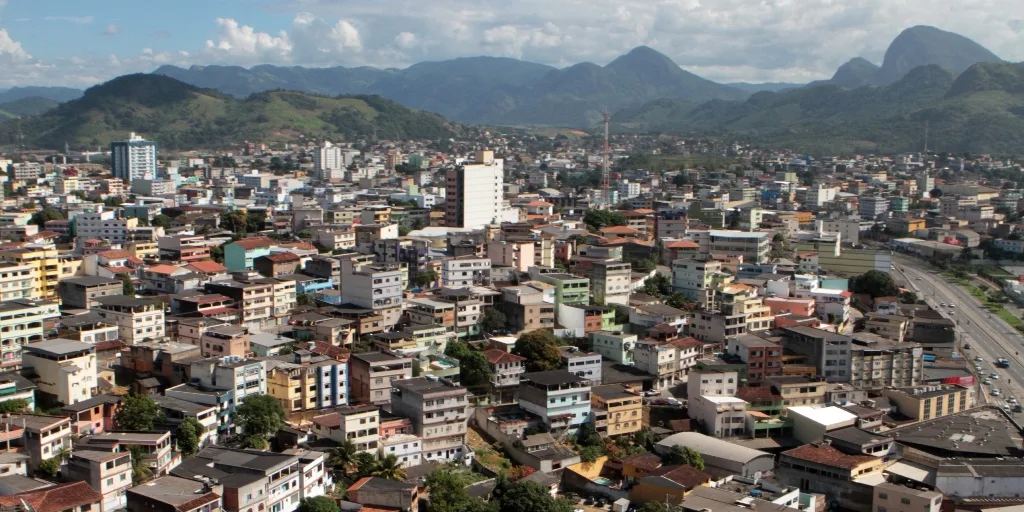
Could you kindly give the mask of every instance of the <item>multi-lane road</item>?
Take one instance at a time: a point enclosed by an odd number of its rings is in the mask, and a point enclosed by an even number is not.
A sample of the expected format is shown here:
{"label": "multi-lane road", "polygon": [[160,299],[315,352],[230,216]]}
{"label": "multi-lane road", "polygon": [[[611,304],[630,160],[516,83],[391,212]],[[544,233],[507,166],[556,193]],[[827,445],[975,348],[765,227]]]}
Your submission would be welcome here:
{"label": "multi-lane road", "polygon": [[[895,261],[897,269],[893,276],[904,286],[915,290],[920,298],[926,300],[931,307],[947,317],[957,322],[957,328],[961,338],[961,344],[970,343],[972,349],[964,352],[973,360],[978,355],[984,359],[979,377],[980,381],[994,372],[1000,378],[992,381],[991,386],[982,386],[981,391],[987,396],[989,403],[1002,404],[1010,395],[1024,401],[1024,336],[997,316],[987,311],[972,295],[957,284],[949,282],[923,261],[897,254]],[[1001,357],[1010,359],[1010,368],[995,368],[995,361]],[[991,397],[991,388],[1000,389],[1000,397]],[[986,400],[978,396],[980,404]]]}

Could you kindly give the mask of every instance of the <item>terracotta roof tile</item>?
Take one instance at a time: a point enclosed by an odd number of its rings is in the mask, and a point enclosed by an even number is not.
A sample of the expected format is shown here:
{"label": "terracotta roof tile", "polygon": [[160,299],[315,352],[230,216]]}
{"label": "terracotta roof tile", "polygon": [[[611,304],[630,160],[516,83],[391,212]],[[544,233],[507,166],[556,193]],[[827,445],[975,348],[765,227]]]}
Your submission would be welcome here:
{"label": "terracotta roof tile", "polygon": [[864,455],[848,455],[831,446],[807,444],[784,452],[782,454],[790,457],[824,465],[848,469],[852,469],[862,464],[875,460],[875,457]]}
{"label": "terracotta roof tile", "polygon": [[628,466],[647,471],[651,471],[660,468],[662,464],[661,458],[655,454],[650,452],[630,456],[622,461],[623,467]]}
{"label": "terracotta roof tile", "polygon": [[495,364],[516,362],[525,361],[527,358],[513,354],[497,349],[489,349],[483,353],[490,364]]}
{"label": "terracotta roof tile", "polygon": [[118,259],[127,258],[131,256],[129,252],[121,250],[111,250],[98,253],[98,255],[110,259]]}
{"label": "terracotta roof tile", "polygon": [[269,247],[275,244],[271,239],[265,237],[254,237],[252,238],[247,238],[232,242],[246,250],[264,247]]}
{"label": "terracotta roof tile", "polygon": [[226,272],[227,268],[223,265],[212,260],[203,260],[190,263],[186,268],[199,272],[210,274],[215,273]]}
{"label": "terracotta roof tile", "polygon": [[673,249],[697,248],[701,246],[697,243],[692,241],[686,240],[680,240],[665,244],[665,247]]}
{"label": "terracotta roof tile", "polygon": [[185,270],[179,267],[173,265],[161,264],[153,265],[145,268],[145,271],[152,273],[160,274],[171,275],[180,270]]}
{"label": "terracotta roof tile", "polygon": [[103,495],[96,491],[84,480],[65,484],[60,484],[51,487],[4,496],[0,496],[0,506],[7,507],[16,507],[21,505],[23,501],[31,506],[35,512],[59,512],[77,508],[83,505],[95,504],[99,505],[103,500]]}
{"label": "terracotta roof tile", "polygon": [[264,257],[275,263],[283,263],[299,261],[301,258],[293,253],[289,253],[279,253],[271,254]]}
{"label": "terracotta roof tile", "polygon": [[603,233],[614,234],[642,234],[642,232],[638,230],[631,228],[627,226],[609,226],[599,230]]}
{"label": "terracotta roof tile", "polygon": [[674,466],[665,466],[651,472],[649,476],[659,476],[677,483],[683,486],[687,489],[692,489],[710,481],[712,477],[708,474],[693,467],[688,465],[678,465]]}

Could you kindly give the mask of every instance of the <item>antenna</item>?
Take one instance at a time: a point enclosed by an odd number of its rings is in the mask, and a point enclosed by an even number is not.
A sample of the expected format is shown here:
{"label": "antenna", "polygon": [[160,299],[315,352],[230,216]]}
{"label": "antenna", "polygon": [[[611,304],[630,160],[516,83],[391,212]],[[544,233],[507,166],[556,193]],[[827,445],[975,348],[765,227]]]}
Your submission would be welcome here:
{"label": "antenna", "polygon": [[609,184],[610,149],[609,140],[610,114],[606,108],[603,112],[604,135],[603,146],[602,190],[602,201],[607,209],[611,202],[611,198]]}
{"label": "antenna", "polygon": [[929,121],[925,119],[924,132],[924,153],[927,154],[928,152],[929,126]]}

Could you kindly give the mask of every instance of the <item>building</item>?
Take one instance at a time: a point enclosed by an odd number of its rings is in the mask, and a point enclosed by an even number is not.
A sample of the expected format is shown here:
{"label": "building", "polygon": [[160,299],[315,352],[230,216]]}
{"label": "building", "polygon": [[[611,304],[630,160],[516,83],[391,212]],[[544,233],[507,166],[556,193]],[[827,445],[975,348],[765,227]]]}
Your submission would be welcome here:
{"label": "building", "polygon": [[221,495],[215,491],[216,485],[198,480],[169,475],[155,479],[147,484],[137,486],[127,490],[124,504],[129,512],[218,512],[224,508],[224,501]]}
{"label": "building", "polygon": [[397,512],[417,512],[423,504],[419,502],[420,488],[416,482],[396,481],[372,476],[360,478],[347,489],[349,500],[360,505],[363,509],[372,510],[385,510]]}
{"label": "building", "polygon": [[94,489],[87,482],[77,481],[75,482],[49,485],[39,488],[0,496],[0,507],[11,510],[23,510],[35,512],[62,512],[66,511],[83,512],[101,512],[107,510],[103,506],[104,496]]}
{"label": "building", "polygon": [[198,402],[205,405],[212,404],[221,406],[219,420],[221,433],[234,433],[233,415],[238,406],[247,396],[267,394],[266,362],[261,360],[243,359],[233,356],[221,358],[210,358],[195,360],[190,358],[180,363],[188,366],[188,373],[195,388],[180,388],[172,394],[169,389],[167,395]]}
{"label": "building", "polygon": [[498,404],[514,402],[520,385],[521,376],[525,373],[525,358],[499,349],[489,349],[483,353],[492,369],[491,384],[493,400]]}
{"label": "building", "polygon": [[127,452],[134,447],[140,448],[143,455],[143,464],[153,476],[165,475],[181,463],[181,454],[173,449],[171,431],[121,431],[114,430],[85,437],[77,441],[75,450],[88,450],[103,451],[113,453],[122,453]]}
{"label": "building", "polygon": [[111,143],[111,154],[112,176],[123,180],[129,183],[137,179],[155,179],[157,175],[157,143],[146,140],[132,132],[127,141],[117,141]]}
{"label": "building", "polygon": [[350,440],[355,445],[357,452],[374,453],[378,452],[381,433],[380,407],[372,405],[339,406],[334,412],[312,418],[312,432],[320,437],[330,439],[340,444]]}
{"label": "building", "polygon": [[642,420],[643,412],[642,399],[639,394],[623,386],[612,384],[613,385],[593,386],[591,400],[591,409],[596,429],[600,435],[613,436],[627,434],[639,431],[642,427]]}
{"label": "building", "polygon": [[683,293],[687,300],[696,302],[705,308],[714,303],[715,290],[718,285],[731,281],[731,276],[723,272],[721,262],[713,261],[704,262],[691,259],[680,259],[671,262],[672,272],[673,288]]}
{"label": "building", "polygon": [[33,284],[34,270],[32,266],[26,264],[0,263],[0,301],[4,301],[20,299],[36,299],[41,298],[35,295],[36,288]]}
{"label": "building", "polygon": [[491,259],[466,256],[441,261],[441,286],[446,287],[465,287],[489,284],[492,264]]}
{"label": "building", "polygon": [[562,363],[569,372],[586,379],[596,384],[601,382],[602,356],[598,353],[582,351],[575,347],[564,347],[560,349]]}
{"label": "building", "polygon": [[341,147],[335,145],[328,141],[324,141],[322,145],[316,148],[312,152],[314,170],[319,172],[319,178],[323,181],[328,181],[332,179],[340,179],[344,178],[344,173],[348,165],[346,162],[346,155]]}
{"label": "building", "polygon": [[965,386],[946,384],[905,388],[883,389],[882,393],[901,414],[919,421],[923,421],[955,414],[966,410],[974,406],[973,389]]}
{"label": "building", "polygon": [[51,339],[24,346],[24,367],[32,369],[33,373],[38,376],[35,381],[39,392],[49,395],[62,404],[69,405],[92,398],[97,392],[97,369],[95,349],[94,345],[71,340]]}
{"label": "building", "polygon": [[851,368],[852,356],[851,351],[852,341],[851,337],[805,326],[782,327],[783,345],[790,351],[807,356],[807,361],[817,369],[818,375],[825,377],[827,382],[838,382],[847,383],[851,381]]}
{"label": "building", "polygon": [[500,224],[504,218],[503,200],[504,170],[503,160],[495,159],[492,151],[478,151],[473,162],[466,162],[462,166],[446,171],[446,182],[445,225],[449,227],[479,228],[489,224]]}
{"label": "building", "polygon": [[43,341],[47,322],[54,320],[60,316],[57,304],[50,301],[42,301],[19,299],[0,303],[0,356],[2,360],[0,364],[4,370],[17,369],[22,366],[22,357],[23,349],[26,345]]}
{"label": "building", "polygon": [[230,243],[224,246],[224,264],[230,271],[239,272],[253,269],[255,259],[261,256],[266,256],[270,254],[270,250],[274,243],[271,239],[264,237],[253,237],[239,240]]}
{"label": "building", "polygon": [[886,465],[884,458],[858,454],[847,454],[825,443],[804,444],[806,445],[783,452],[779,456],[778,468],[775,472],[777,480],[783,484],[799,487],[801,492],[825,494],[842,508],[862,512],[870,510],[873,498],[871,485],[857,482],[856,479],[880,473]]}
{"label": "building", "polygon": [[465,440],[467,429],[468,414],[467,389],[445,380],[422,378],[395,381],[392,391],[391,406],[394,413],[412,419],[414,433],[422,439],[422,456],[424,461],[449,462],[463,462],[463,457],[468,455]]}
{"label": "building", "polygon": [[85,309],[99,308],[100,303],[95,299],[111,295],[122,295],[124,290],[123,282],[117,279],[89,276],[84,277],[74,277],[63,279],[58,283],[58,291],[62,305],[66,308]]}
{"label": "building", "polygon": [[240,311],[240,325],[255,331],[262,330],[266,325],[271,324],[275,314],[275,291],[276,281],[261,279],[250,281],[224,280],[206,283],[205,288],[207,293],[218,294],[232,299]]}
{"label": "building", "polygon": [[391,390],[396,382],[412,378],[412,358],[401,356],[386,352],[368,352],[370,353],[353,354],[349,362],[351,384],[350,391],[354,401],[379,405],[388,404],[392,398]]}
{"label": "building", "polygon": [[686,496],[695,490],[706,485],[712,480],[712,476],[691,466],[683,464],[666,466],[655,469],[637,480],[636,484],[629,489],[629,501],[639,503],[653,502],[675,507],[682,505],[687,500]]}
{"label": "building", "polygon": [[229,325],[217,325],[208,328],[201,336],[200,340],[201,356],[206,357],[212,357],[235,356],[244,357],[250,353],[248,329]]}
{"label": "building", "polygon": [[70,450],[72,446],[72,435],[71,420],[65,417],[30,414],[10,414],[0,417],[0,424],[5,424],[8,431],[13,431],[17,429],[24,429],[20,435],[10,441],[10,446],[19,447],[28,452],[29,458],[29,470],[37,471],[41,463],[58,455],[64,450]]}
{"label": "building", "polygon": [[597,261],[592,264],[591,282],[590,286],[594,296],[595,304],[606,305],[614,304],[627,305],[629,300],[632,274],[630,262],[602,261]]}
{"label": "building", "polygon": [[0,261],[10,262],[20,265],[27,265],[33,268],[33,289],[32,296],[44,299],[56,298],[58,283],[62,279],[75,276],[82,265],[82,259],[60,255],[52,245],[47,247],[24,247],[12,249],[0,250]]}
{"label": "building", "polygon": [[120,295],[99,296],[96,300],[99,304],[98,315],[109,323],[117,325],[119,330],[120,340],[130,345],[138,342],[149,341],[161,341],[165,336],[165,314],[160,302],[152,299],[131,297]]}
{"label": "building", "polygon": [[342,259],[341,268],[340,289],[342,302],[370,309],[383,317],[382,326],[393,326],[398,323],[402,309],[403,294],[402,273],[397,264],[382,265],[356,261],[356,258]]}
{"label": "building", "polygon": [[348,404],[348,367],[347,360],[339,360],[320,355],[314,355],[305,350],[298,350],[292,354],[267,358],[268,393],[280,402],[289,418],[303,417],[301,413],[321,410]]}
{"label": "building", "polygon": [[554,370],[523,374],[519,394],[519,407],[540,417],[543,423],[551,430],[567,430],[574,433],[580,424],[589,421],[591,409],[591,382],[564,370]]}
{"label": "building", "polygon": [[744,263],[758,264],[767,262],[771,246],[771,240],[772,234],[768,232],[750,232],[726,230],[711,230],[709,231],[692,231],[687,233],[700,247],[702,253],[712,255],[731,258],[742,257]]}
{"label": "building", "polygon": [[874,486],[871,510],[878,512],[940,512],[943,494],[934,490],[885,482]]}
{"label": "building", "polygon": [[660,390],[669,388],[675,385],[678,367],[676,360],[676,349],[668,343],[646,340],[635,342],[633,357],[634,366],[640,370],[655,376],[654,388]]}
{"label": "building", "polygon": [[682,432],[667,437],[655,444],[655,452],[663,456],[671,451],[674,446],[679,445],[692,448],[701,454],[705,464],[704,471],[718,478],[735,475],[746,477],[753,477],[758,474],[774,470],[775,462],[772,454],[738,445],[732,442],[695,432]]}
{"label": "building", "polygon": [[538,275],[537,280],[551,285],[555,287],[554,294],[554,303],[557,316],[561,305],[588,305],[590,301],[590,283],[589,279],[563,273],[549,273]]}
{"label": "building", "polygon": [[114,453],[103,451],[75,450],[67,460],[66,464],[63,468],[63,475],[66,480],[86,482],[94,490],[103,495],[102,510],[115,510],[123,508],[127,505],[126,495],[129,488],[133,485],[131,457],[130,453]]}
{"label": "building", "polygon": [[744,334],[727,339],[727,347],[728,353],[735,355],[748,366],[747,375],[747,382],[751,385],[758,385],[764,380],[773,376],[781,376],[783,372],[782,365],[782,347],[777,344],[754,335]]}
{"label": "building", "polygon": [[874,220],[889,210],[890,203],[888,198],[876,196],[863,196],[859,198],[859,205],[858,207],[861,218],[868,220]]}
{"label": "building", "polygon": [[923,375],[923,349],[919,343],[906,342],[900,343],[869,333],[856,333],[850,345],[850,384],[861,389],[877,389],[891,387],[915,386],[921,382]]}
{"label": "building", "polygon": [[639,337],[635,334],[629,334],[617,331],[597,331],[589,333],[591,345],[594,351],[598,353],[605,359],[621,364],[628,365],[632,365],[634,361],[634,349]]}

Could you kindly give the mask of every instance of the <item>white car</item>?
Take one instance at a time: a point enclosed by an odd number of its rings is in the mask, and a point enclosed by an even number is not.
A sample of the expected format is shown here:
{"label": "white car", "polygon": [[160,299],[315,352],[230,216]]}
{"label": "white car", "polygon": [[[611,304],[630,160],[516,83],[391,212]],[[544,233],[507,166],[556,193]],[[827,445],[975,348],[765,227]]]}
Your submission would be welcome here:
{"label": "white car", "polygon": [[985,359],[981,356],[977,356],[973,359],[978,362],[983,362],[984,360]]}
{"label": "white car", "polygon": [[956,305],[952,303],[950,303],[948,307],[951,308],[956,308]]}
{"label": "white car", "polygon": [[990,379],[997,380],[1000,378],[998,374],[993,372],[989,376]]}
{"label": "white car", "polygon": [[985,379],[984,379],[982,383],[985,385],[991,385],[991,380],[987,378]]}
{"label": "white car", "polygon": [[991,395],[994,396],[1000,396],[1000,391],[997,389],[992,389],[991,391]]}
{"label": "white car", "polygon": [[1017,402],[1017,399],[1014,397],[1012,396],[1007,399],[1007,402],[1014,404],[1018,403]]}
{"label": "white car", "polygon": [[940,303],[940,307],[946,307],[946,303],[942,302]]}

